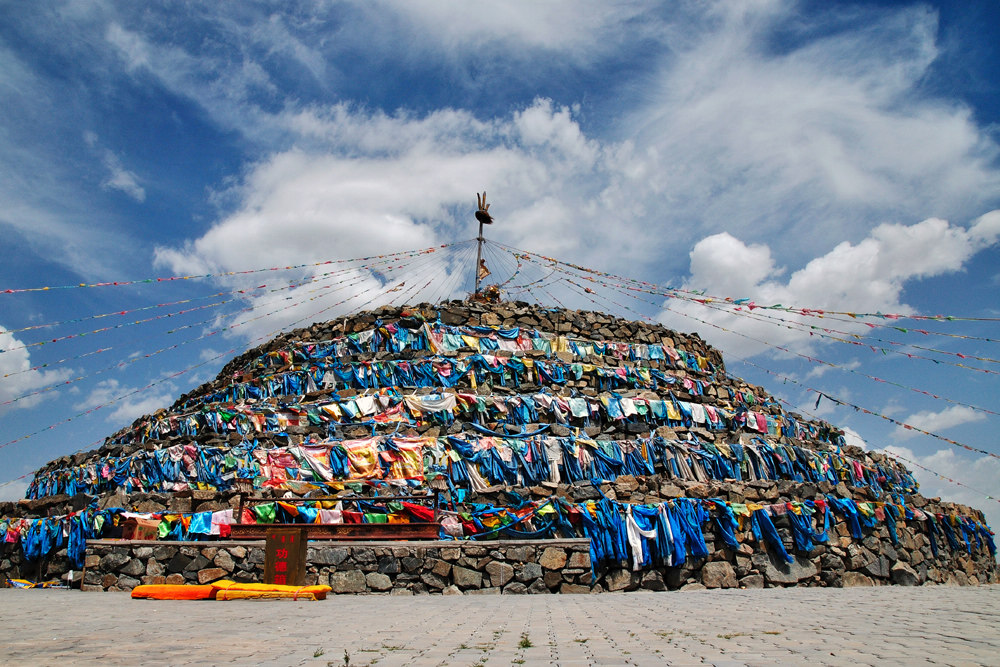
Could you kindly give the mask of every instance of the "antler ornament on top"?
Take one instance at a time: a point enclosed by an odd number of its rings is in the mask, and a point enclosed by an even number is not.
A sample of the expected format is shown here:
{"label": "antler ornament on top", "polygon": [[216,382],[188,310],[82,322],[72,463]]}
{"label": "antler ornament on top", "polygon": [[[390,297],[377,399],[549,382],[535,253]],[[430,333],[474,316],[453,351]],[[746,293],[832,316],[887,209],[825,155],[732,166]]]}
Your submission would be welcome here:
{"label": "antler ornament on top", "polygon": [[476,219],[481,223],[486,224],[492,224],[493,220],[489,213],[489,205],[486,201],[486,192],[484,191],[481,196],[478,192],[477,195],[478,209],[475,214]]}

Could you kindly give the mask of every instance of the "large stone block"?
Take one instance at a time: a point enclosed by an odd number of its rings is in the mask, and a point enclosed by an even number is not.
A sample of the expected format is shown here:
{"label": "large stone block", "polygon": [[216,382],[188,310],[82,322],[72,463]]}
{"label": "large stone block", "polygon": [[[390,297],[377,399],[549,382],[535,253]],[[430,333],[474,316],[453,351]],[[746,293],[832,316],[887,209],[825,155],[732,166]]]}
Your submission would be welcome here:
{"label": "large stone block", "polygon": [[497,586],[501,587],[507,584],[514,576],[514,569],[510,564],[493,561],[486,565],[485,570],[489,576],[492,586]]}
{"label": "large stone block", "polygon": [[482,585],[482,573],[474,570],[459,566],[454,566],[452,569],[452,576],[455,584],[461,588],[465,589],[472,588],[480,588]]}
{"label": "large stone block", "polygon": [[433,589],[440,590],[444,589],[449,584],[443,578],[432,572],[426,572],[420,575],[420,579],[424,584]]}
{"label": "large stone block", "polygon": [[617,591],[626,590],[632,588],[636,582],[631,571],[627,569],[617,569],[609,572],[605,575],[604,580],[606,588],[610,591]]}
{"label": "large stone block", "polygon": [[385,591],[392,588],[392,581],[388,575],[377,572],[373,572],[365,575],[365,577],[368,588],[375,591]]}
{"label": "large stone block", "polygon": [[217,567],[206,568],[199,571],[197,576],[199,584],[206,584],[221,579],[226,576],[227,573],[224,569]]}
{"label": "large stone block", "polygon": [[843,587],[869,587],[874,586],[874,582],[868,577],[858,572],[848,571],[842,575],[842,583]]}
{"label": "large stone block", "polygon": [[329,578],[329,584],[333,592],[338,594],[347,593],[361,593],[367,591],[367,583],[365,574],[358,570],[348,570],[332,573]]}
{"label": "large stone block", "polygon": [[702,582],[708,589],[719,588],[736,588],[737,582],[735,572],[731,564],[725,561],[707,562],[702,568]]}
{"label": "large stone block", "polygon": [[916,586],[920,584],[919,578],[916,572],[908,565],[898,560],[891,569],[891,579],[894,584],[905,586]]}
{"label": "large stone block", "polygon": [[131,560],[129,556],[123,553],[111,552],[101,558],[100,563],[100,569],[107,572],[111,572],[116,571]]}
{"label": "large stone block", "polygon": [[339,565],[345,561],[348,557],[350,552],[347,548],[339,547],[324,547],[326,548],[313,549],[309,550],[308,557],[310,562],[319,565]]}
{"label": "large stone block", "polygon": [[591,559],[589,551],[575,551],[570,554],[567,564],[567,568],[578,568],[591,569]]}
{"label": "large stone block", "polygon": [[559,547],[547,547],[544,551],[539,559],[539,564],[545,569],[554,570],[561,569],[566,566],[567,560],[567,555],[564,549]]}
{"label": "large stone block", "polygon": [[763,574],[767,582],[774,585],[794,584],[811,577],[818,573],[818,567],[810,561],[799,556],[794,556],[793,562],[788,563],[767,554],[753,554],[752,561],[757,570]]}
{"label": "large stone block", "polygon": [[563,594],[587,594],[591,592],[591,588],[589,586],[569,583],[563,583],[558,591]]}
{"label": "large stone block", "polygon": [[522,565],[516,569],[516,578],[518,582],[526,583],[542,577],[543,573],[542,567],[537,563],[529,562]]}
{"label": "large stone block", "polygon": [[132,576],[139,576],[145,574],[146,570],[146,565],[140,560],[136,558],[133,558],[126,563],[120,570],[121,573]]}
{"label": "large stone block", "polygon": [[884,556],[879,556],[861,568],[861,571],[868,576],[882,578],[888,578],[890,574],[890,568],[888,559]]}

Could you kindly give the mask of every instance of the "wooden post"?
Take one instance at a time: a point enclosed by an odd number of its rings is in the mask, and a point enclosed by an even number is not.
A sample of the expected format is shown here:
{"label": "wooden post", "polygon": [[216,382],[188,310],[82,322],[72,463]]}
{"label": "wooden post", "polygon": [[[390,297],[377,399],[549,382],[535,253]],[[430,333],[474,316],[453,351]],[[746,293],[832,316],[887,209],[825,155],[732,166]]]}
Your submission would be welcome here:
{"label": "wooden post", "polygon": [[475,282],[474,295],[478,297],[481,279],[480,278],[480,268],[482,259],[481,257],[482,245],[484,240],[483,235],[483,222],[479,221],[479,231],[477,239],[477,256],[474,270],[475,274]]}

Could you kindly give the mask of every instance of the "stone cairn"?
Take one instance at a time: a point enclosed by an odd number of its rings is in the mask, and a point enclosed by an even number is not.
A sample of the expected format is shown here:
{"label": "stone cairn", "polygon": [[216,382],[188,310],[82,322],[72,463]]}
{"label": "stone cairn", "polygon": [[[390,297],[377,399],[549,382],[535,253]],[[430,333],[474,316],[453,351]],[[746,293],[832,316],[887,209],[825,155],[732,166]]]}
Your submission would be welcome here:
{"label": "stone cairn", "polygon": [[[25,500],[0,505],[8,530],[25,534],[39,517],[52,517],[52,524],[105,512],[103,534],[87,523],[86,538],[103,537],[118,519],[116,508],[161,516],[237,509],[241,497],[393,495],[434,489],[459,519],[484,508],[556,506],[569,519],[541,537],[599,537],[578,518],[600,504],[625,515],[628,506],[695,508],[707,554],[675,560],[624,548],[625,532],[615,534],[620,550],[518,539],[547,523],[540,514],[518,525],[516,535],[473,520],[452,522],[452,534],[486,532],[490,546],[460,540],[446,546],[409,543],[377,548],[312,545],[309,579],[334,582],[345,592],[562,592],[785,586],[976,584],[998,581],[991,535],[979,510],[919,495],[911,473],[889,456],[845,445],[840,429],[784,410],[765,390],[726,373],[722,355],[697,336],[595,312],[543,308],[520,302],[453,301],[435,305],[389,306],[289,332],[230,361],[216,378],[112,435],[98,450],[58,458],[37,471]],[[203,582],[221,577],[259,581],[263,549],[229,542],[120,544],[101,540],[85,548],[90,588],[126,590],[142,582]],[[0,570],[7,576],[58,577],[79,566],[83,546],[70,544],[32,542],[31,562],[17,544],[5,544]],[[367,467],[359,450],[375,455]]]}

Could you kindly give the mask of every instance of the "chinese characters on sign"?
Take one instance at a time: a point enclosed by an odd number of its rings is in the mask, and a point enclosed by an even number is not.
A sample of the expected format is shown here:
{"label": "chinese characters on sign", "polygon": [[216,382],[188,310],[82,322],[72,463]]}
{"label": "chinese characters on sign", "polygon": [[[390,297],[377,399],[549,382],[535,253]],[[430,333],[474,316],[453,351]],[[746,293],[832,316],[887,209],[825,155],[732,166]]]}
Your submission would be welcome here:
{"label": "chinese characters on sign", "polygon": [[307,543],[305,530],[296,528],[292,529],[268,529],[266,536],[264,584],[293,585],[301,586],[305,584],[306,554]]}

